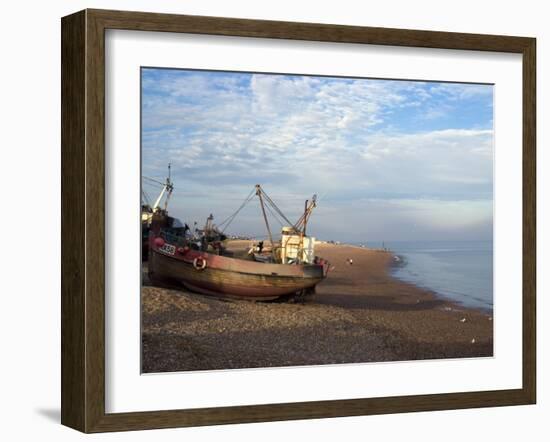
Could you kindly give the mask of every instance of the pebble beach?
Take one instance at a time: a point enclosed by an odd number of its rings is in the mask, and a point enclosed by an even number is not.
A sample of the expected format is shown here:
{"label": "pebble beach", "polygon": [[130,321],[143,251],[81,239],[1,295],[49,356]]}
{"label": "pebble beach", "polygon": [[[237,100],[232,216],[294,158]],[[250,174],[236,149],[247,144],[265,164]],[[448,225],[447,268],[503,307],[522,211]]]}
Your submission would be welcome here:
{"label": "pebble beach", "polygon": [[467,308],[445,299],[430,291],[392,277],[391,273],[394,257],[391,252],[351,246],[321,243],[316,246],[316,254],[329,260],[333,267],[327,278],[317,286],[316,293],[299,303],[224,300],[184,291],[149,286],[145,275],[142,290],[142,371],[146,373],[160,372],[356,363],[456,358],[489,357],[493,356],[493,320],[491,312]]}

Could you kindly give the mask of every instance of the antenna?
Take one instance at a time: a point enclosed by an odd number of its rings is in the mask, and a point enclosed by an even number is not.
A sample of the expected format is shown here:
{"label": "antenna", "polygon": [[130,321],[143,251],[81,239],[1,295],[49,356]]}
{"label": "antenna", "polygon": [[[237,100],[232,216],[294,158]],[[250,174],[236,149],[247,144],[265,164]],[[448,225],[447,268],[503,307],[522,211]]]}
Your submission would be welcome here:
{"label": "antenna", "polygon": [[168,163],[168,175],[165,186],[167,191],[167,195],[166,197],[164,206],[164,210],[167,211],[167,208],[169,200],[173,190],[173,185],[171,181],[171,163]]}

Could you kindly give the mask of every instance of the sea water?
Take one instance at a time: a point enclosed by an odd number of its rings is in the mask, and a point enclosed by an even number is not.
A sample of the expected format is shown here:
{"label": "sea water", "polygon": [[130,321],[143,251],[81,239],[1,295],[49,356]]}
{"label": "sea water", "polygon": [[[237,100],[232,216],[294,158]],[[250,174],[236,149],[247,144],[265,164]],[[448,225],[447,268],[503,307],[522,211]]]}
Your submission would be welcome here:
{"label": "sea water", "polygon": [[[393,276],[397,278],[431,290],[442,296],[465,306],[487,310],[493,310],[493,246],[492,241],[444,241],[416,241],[398,242],[384,242],[383,246],[392,251],[394,255]],[[367,247],[381,247],[382,243],[368,243]]]}

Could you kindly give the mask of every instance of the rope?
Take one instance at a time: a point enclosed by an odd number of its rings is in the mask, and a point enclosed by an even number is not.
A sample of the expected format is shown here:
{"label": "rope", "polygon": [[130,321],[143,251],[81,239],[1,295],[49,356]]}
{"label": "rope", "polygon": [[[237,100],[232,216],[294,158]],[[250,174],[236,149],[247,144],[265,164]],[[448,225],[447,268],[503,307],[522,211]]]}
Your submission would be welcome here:
{"label": "rope", "polygon": [[269,205],[266,205],[267,208],[270,213],[277,222],[282,226],[284,226],[283,222],[280,219],[277,215],[271,208]]}
{"label": "rope", "polygon": [[145,203],[149,206],[151,206],[150,200],[148,195],[143,189],[142,191],[142,196]]}
{"label": "rope", "polygon": [[157,185],[164,186],[164,183],[161,182],[154,179],[150,178],[146,176],[142,176],[142,178],[152,183],[159,184]]}
{"label": "rope", "polygon": [[221,228],[226,224],[223,228],[222,233],[226,232],[225,231],[229,226],[241,210],[245,207],[248,202],[250,202],[254,195],[254,189],[253,189],[243,202],[236,212],[235,212],[227,218],[221,223],[218,224],[218,228]]}
{"label": "rope", "polygon": [[[167,184],[166,183],[165,181],[164,183],[154,179],[150,178],[146,176],[142,176],[142,178],[149,182],[148,184],[150,185],[154,184],[163,187]],[[172,187],[173,189],[173,186]]]}
{"label": "rope", "polygon": [[[269,212],[278,223],[282,226],[286,225],[291,226],[295,226],[299,223],[292,223],[284,214],[269,196],[265,192],[264,190],[260,188],[261,195],[264,197],[267,204],[265,205]],[[223,234],[231,224],[236,217],[240,212],[253,198],[255,196],[256,188],[254,188],[245,199],[237,210],[223,221],[218,224],[218,228],[222,229]],[[305,214],[298,220],[301,221]],[[149,178],[146,178],[152,181],[154,181]]]}
{"label": "rope", "polygon": [[284,214],[277,206],[269,196],[267,195],[263,189],[261,189],[262,193],[264,196],[266,200],[281,217],[288,225],[292,226],[293,224],[292,222],[288,220]]}

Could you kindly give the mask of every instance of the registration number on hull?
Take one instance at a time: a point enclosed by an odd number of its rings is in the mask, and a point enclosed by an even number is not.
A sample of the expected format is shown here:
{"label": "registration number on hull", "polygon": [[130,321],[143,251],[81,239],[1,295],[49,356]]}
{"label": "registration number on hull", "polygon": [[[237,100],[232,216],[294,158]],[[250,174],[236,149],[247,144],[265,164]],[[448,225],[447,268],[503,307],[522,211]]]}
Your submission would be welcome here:
{"label": "registration number on hull", "polygon": [[171,255],[175,255],[176,249],[177,248],[173,245],[167,244],[166,243],[160,247],[159,250],[167,254]]}

